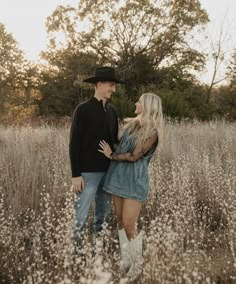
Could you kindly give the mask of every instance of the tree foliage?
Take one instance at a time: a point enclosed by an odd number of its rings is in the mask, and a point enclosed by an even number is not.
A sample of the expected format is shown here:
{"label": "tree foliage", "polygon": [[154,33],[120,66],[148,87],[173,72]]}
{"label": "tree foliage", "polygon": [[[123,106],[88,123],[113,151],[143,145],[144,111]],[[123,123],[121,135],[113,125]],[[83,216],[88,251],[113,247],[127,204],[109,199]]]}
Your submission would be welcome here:
{"label": "tree foliage", "polygon": [[23,51],[19,47],[17,42],[10,33],[7,32],[4,25],[0,23],[0,110],[2,114],[7,111],[9,115],[9,113],[15,114],[17,110],[31,106],[37,103],[39,97],[35,89],[37,85],[38,70],[36,66],[26,61]]}
{"label": "tree foliage", "polygon": [[84,33],[80,34],[79,40],[82,47],[86,49],[94,49],[101,57],[105,57],[109,62],[114,60],[128,64],[136,54],[145,54],[151,57],[154,65],[157,67],[165,60],[170,58],[175,62],[177,58],[173,55],[180,54],[184,51],[188,45],[185,39],[186,34],[191,31],[194,27],[206,23],[208,19],[207,13],[201,9],[199,1],[192,0],[174,1],[142,1],[138,0],[116,1],[97,1],[81,0],[79,7],[79,16],[84,20],[89,21],[90,30]]}
{"label": "tree foliage", "polygon": [[[85,87],[80,85],[80,91],[74,89],[75,83],[81,77],[92,74],[96,66],[103,65],[111,65],[117,68],[119,76],[127,81],[125,95],[126,99],[134,101],[139,94],[139,90],[144,89],[150,85],[158,85],[164,74],[167,66],[169,71],[165,80],[167,80],[170,74],[175,70],[184,77],[191,69],[200,70],[204,64],[204,56],[189,46],[187,37],[193,28],[204,25],[208,20],[207,13],[201,7],[199,1],[192,0],[172,1],[131,0],[123,1],[116,0],[104,1],[99,1],[80,0],[77,8],[68,6],[59,6],[47,20],[46,24],[50,39],[49,49],[42,55],[56,71],[59,83],[64,77],[64,82],[67,86],[66,91],[62,92],[62,88],[55,77],[47,77],[49,83],[54,89],[53,94],[42,89],[45,98],[55,95],[61,102],[66,99],[70,101],[71,108],[79,100],[83,99],[81,90]],[[64,43],[58,44],[57,34],[63,34]],[[61,92],[56,92],[55,87]]]}
{"label": "tree foliage", "polygon": [[[226,117],[234,117],[231,106],[234,102],[235,94],[235,53],[230,68],[231,87],[217,90],[210,85],[211,101],[204,85],[200,84],[194,76],[192,71],[198,71],[203,68],[206,60],[205,55],[196,50],[192,43],[194,39],[193,35],[201,30],[208,21],[208,15],[202,8],[198,0],[115,0],[103,1],[79,0],[77,7],[65,6],[60,6],[47,18],[46,25],[49,41],[47,50],[41,53],[41,58],[48,62],[44,65],[31,65],[26,62],[14,39],[5,30],[3,25],[0,30],[2,40],[1,49],[4,59],[0,68],[1,84],[1,94],[10,94],[15,106],[20,105],[26,106],[37,103],[41,115],[71,116],[74,109],[79,102],[85,100],[94,93],[94,86],[82,82],[84,78],[93,74],[96,67],[103,65],[109,65],[116,68],[119,77],[127,81],[125,87],[117,86],[117,90],[112,99],[121,119],[127,116],[132,116],[134,109],[134,103],[141,93],[152,91],[162,97],[165,114],[169,116],[182,118],[183,117],[209,119],[219,116],[225,116],[224,111],[231,114]],[[5,106],[6,102],[0,101],[0,105]],[[11,86],[11,92],[6,88]],[[7,104],[11,101],[8,96]]]}
{"label": "tree foliage", "polygon": [[16,86],[20,84],[21,82],[22,77],[23,65],[25,62],[23,53],[18,46],[17,42],[15,40],[11,34],[7,33],[3,24],[0,24],[0,75],[1,85]]}
{"label": "tree foliage", "polygon": [[5,101],[11,97],[14,89],[20,85],[22,81],[23,77],[23,69],[22,67],[24,63],[24,58],[23,53],[19,48],[17,43],[11,34],[7,32],[4,25],[0,23],[0,109],[3,113],[4,109],[4,105]]}
{"label": "tree foliage", "polygon": [[[201,9],[199,1],[192,0],[172,1],[146,1],[134,0],[120,1],[116,0],[104,1],[100,1],[80,0],[76,15],[76,10],[72,8],[60,6],[48,19],[47,24],[47,28],[51,38],[55,40],[54,33],[63,32],[68,44],[77,45],[85,52],[94,52],[102,62],[121,66],[127,77],[135,63],[135,59],[144,54],[150,58],[153,66],[157,68],[168,61],[172,64],[182,61],[181,65],[183,68],[192,66],[197,69],[201,68],[203,57],[195,50],[190,49],[185,37],[194,27],[205,24],[208,20],[207,13]],[[81,30],[81,26],[85,25],[90,28]],[[76,27],[80,28],[80,31],[76,33]]]}
{"label": "tree foliage", "polygon": [[231,87],[235,87],[236,89],[236,47],[233,52],[232,56],[227,72],[227,74],[229,77]]}

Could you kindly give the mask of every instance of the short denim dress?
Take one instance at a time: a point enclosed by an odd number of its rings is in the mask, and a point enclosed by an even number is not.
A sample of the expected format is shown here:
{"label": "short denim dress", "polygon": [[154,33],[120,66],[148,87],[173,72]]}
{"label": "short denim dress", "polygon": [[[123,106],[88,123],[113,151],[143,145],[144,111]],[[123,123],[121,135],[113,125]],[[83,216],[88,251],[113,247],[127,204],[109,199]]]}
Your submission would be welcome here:
{"label": "short denim dress", "polygon": [[[155,145],[141,158],[134,162],[118,161],[112,160],[108,169],[105,180],[103,188],[106,192],[125,198],[134,199],[140,202],[145,202],[147,198],[149,190],[149,183],[148,166],[152,156],[157,146],[157,142]],[[120,143],[115,153],[125,153],[130,152],[132,153],[135,147],[135,138],[129,136],[127,130],[125,130],[121,138]]]}

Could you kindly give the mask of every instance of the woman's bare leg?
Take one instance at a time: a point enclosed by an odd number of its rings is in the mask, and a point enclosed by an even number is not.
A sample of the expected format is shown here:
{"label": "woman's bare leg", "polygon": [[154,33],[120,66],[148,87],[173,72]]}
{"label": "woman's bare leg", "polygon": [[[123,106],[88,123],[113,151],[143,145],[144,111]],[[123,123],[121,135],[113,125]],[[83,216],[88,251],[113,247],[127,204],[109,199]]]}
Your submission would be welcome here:
{"label": "woman's bare leg", "polygon": [[123,206],[124,198],[118,197],[120,196],[113,195],[112,198],[113,198],[113,202],[116,216],[117,218],[118,228],[120,231],[123,227],[122,218]]}
{"label": "woman's bare leg", "polygon": [[142,203],[135,200],[127,199],[123,199],[122,216],[122,224],[124,228],[126,233],[129,240],[134,239],[137,234],[137,222],[140,214]]}
{"label": "woman's bare leg", "polygon": [[122,273],[127,273],[131,266],[131,257],[130,252],[129,241],[126,234],[125,230],[123,227],[122,217],[123,211],[124,198],[123,198],[116,196],[113,195],[113,201],[115,212],[117,218],[118,228],[118,235],[119,239],[120,249],[121,256],[119,265]]}

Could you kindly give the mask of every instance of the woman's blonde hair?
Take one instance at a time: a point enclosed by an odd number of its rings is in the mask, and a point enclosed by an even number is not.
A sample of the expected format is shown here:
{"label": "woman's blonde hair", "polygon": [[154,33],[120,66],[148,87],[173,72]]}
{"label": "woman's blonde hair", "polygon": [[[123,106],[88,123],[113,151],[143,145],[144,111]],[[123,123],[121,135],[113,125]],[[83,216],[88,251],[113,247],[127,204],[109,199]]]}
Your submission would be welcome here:
{"label": "woman's blonde hair", "polygon": [[141,104],[143,111],[142,113],[138,115],[134,118],[129,118],[125,120],[126,124],[124,129],[128,129],[128,133],[136,138],[135,142],[135,146],[141,146],[150,136],[152,130],[156,129],[158,132],[158,144],[160,145],[163,140],[163,122],[162,103],[160,97],[153,93],[143,93],[140,98],[139,101]]}

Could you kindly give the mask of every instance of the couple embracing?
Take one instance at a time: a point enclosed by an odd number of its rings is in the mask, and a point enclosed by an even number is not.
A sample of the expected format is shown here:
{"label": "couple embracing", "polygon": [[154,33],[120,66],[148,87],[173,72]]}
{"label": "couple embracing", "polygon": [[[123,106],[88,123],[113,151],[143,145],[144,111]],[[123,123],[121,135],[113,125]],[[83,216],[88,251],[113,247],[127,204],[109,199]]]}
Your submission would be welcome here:
{"label": "couple embracing", "polygon": [[140,274],[142,270],[142,232],[137,232],[137,224],[142,205],[147,199],[149,188],[148,165],[162,137],[163,129],[163,123],[162,106],[160,97],[152,93],[143,93],[136,103],[135,113],[137,117],[126,119],[123,128],[121,138],[118,140],[118,119],[115,109],[108,101],[116,89],[116,84],[123,84],[124,82],[116,78],[114,69],[110,67],[100,67],[95,70],[94,76],[83,81],[94,85],[95,89],[94,96],[77,106],[74,112],[71,128],[69,149],[72,174],[72,186],[75,193],[75,214],[76,218],[75,231],[76,246],[79,251],[92,203],[95,199],[95,208],[93,228],[94,235],[100,232],[111,211],[113,201],[114,210],[117,218],[117,224],[121,255],[120,268],[122,272],[126,273],[130,280],[135,280]]}

